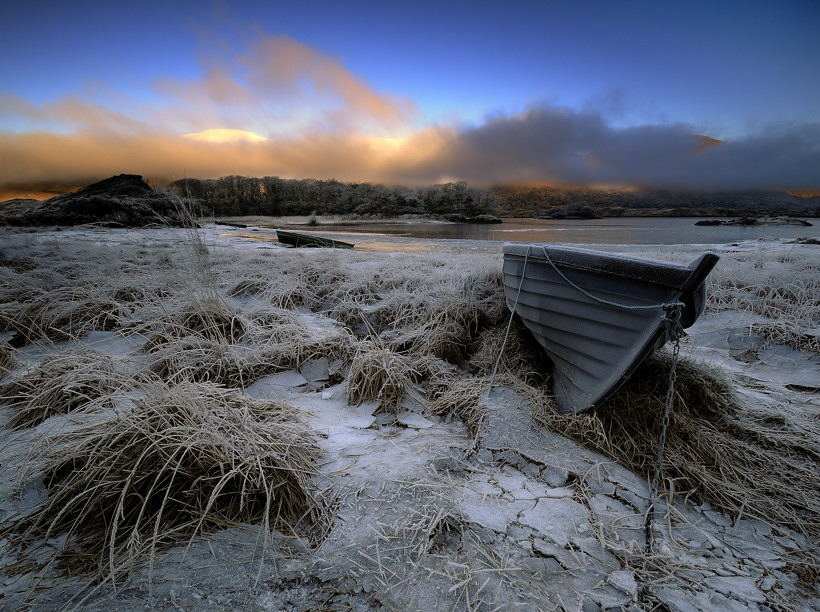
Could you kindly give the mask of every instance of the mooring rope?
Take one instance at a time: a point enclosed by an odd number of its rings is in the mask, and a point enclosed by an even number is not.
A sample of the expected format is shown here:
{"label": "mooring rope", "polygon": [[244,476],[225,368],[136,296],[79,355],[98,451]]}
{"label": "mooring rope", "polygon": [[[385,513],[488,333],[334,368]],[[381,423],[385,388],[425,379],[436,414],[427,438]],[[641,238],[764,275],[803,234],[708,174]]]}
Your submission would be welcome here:
{"label": "mooring rope", "polygon": [[529,252],[531,247],[531,244],[526,251],[521,273],[521,277],[515,301],[511,310],[511,314],[509,319],[501,349],[500,350],[499,355],[495,364],[488,390],[488,394],[492,391],[497,371],[502,358],[509,335],[511,327],[519,300],[524,281]]}
{"label": "mooring rope", "polygon": [[[576,284],[565,275],[556,265],[550,257],[547,251],[547,247],[543,245],[542,249],[546,260],[563,280],[572,287],[591,299],[599,303],[628,310],[639,310],[664,309],[675,306],[684,307],[683,303],[679,302],[644,305],[629,305],[607,300],[594,295]],[[529,247],[527,252],[529,253]]]}
{"label": "mooring rope", "polygon": [[674,395],[674,386],[676,379],[676,367],[679,356],[682,328],[680,322],[681,312],[685,305],[680,301],[668,303],[645,305],[628,305],[606,300],[592,294],[573,282],[557,267],[548,254],[546,246],[542,246],[544,256],[558,275],[568,284],[592,300],[607,305],[629,310],[647,310],[661,308],[664,313],[662,320],[666,327],[667,337],[670,342],[674,342],[672,362],[670,370],[667,392],[658,443],[657,452],[650,489],[650,501],[645,524],[647,553],[651,552],[652,544],[651,530],[658,493],[658,486],[662,469],[665,445]]}

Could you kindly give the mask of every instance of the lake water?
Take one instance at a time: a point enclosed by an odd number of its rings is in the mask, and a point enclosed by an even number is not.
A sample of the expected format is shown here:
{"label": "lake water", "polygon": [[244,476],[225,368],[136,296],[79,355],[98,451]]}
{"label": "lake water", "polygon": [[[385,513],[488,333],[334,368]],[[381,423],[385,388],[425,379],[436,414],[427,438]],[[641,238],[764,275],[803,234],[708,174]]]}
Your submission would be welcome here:
{"label": "lake water", "polygon": [[501,224],[402,223],[388,224],[338,225],[325,224],[315,227],[292,227],[297,231],[313,230],[349,234],[385,234],[410,238],[435,240],[446,239],[536,243],[623,244],[669,245],[676,244],[728,244],[736,242],[769,238],[774,239],[794,239],[800,237],[820,238],[820,228],[816,222],[813,226],[695,226],[696,218],[683,218],[621,217],[615,218],[580,220],[549,220],[508,218]]}

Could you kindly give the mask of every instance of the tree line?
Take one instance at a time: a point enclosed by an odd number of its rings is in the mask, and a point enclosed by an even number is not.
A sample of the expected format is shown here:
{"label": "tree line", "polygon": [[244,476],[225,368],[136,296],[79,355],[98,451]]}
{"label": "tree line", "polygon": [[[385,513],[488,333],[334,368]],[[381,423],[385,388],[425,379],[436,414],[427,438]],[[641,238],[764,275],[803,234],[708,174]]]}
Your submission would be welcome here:
{"label": "tree line", "polygon": [[405,215],[438,216],[462,215],[468,217],[492,213],[498,208],[491,190],[471,187],[464,181],[446,183],[417,188],[398,186],[313,179],[285,179],[273,176],[259,177],[232,176],[215,179],[188,178],[175,181],[166,187],[190,204],[196,214],[220,216],[281,216],[318,214],[390,217]]}
{"label": "tree line", "polygon": [[588,187],[541,186],[495,186],[488,188],[471,187],[464,181],[443,183],[422,187],[388,186],[366,182],[344,182],[333,179],[286,179],[274,176],[250,177],[232,175],[214,179],[187,178],[173,182],[166,187],[190,204],[197,214],[211,216],[280,216],[320,214],[366,217],[393,217],[407,215],[434,217],[475,217],[479,215],[493,215],[507,217],[608,217],[624,215],[730,216],[776,214],[812,217],[820,216],[820,196],[793,194],[782,191],[735,191],[709,192],[656,190],[611,190]]}

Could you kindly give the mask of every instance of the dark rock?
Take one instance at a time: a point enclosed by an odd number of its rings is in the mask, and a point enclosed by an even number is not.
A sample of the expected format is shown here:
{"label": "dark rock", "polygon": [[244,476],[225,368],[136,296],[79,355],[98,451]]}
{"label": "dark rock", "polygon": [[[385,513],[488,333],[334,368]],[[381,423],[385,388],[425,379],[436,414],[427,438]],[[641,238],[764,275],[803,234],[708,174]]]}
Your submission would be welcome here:
{"label": "dark rock", "polygon": [[47,225],[70,226],[84,224],[96,224],[113,227],[142,227],[185,226],[191,223],[181,211],[181,207],[170,195],[153,190],[139,175],[121,174],[87,186],[72,193],[61,195],[44,201],[20,213],[7,216],[5,220],[8,224],[17,226],[34,225]]}
{"label": "dark rock", "polygon": [[474,223],[478,223],[495,224],[502,223],[502,219],[492,215],[486,214],[482,214],[476,216],[468,221]]}
{"label": "dark rock", "polygon": [[757,218],[751,217],[742,217],[742,218],[725,222],[727,225],[752,226],[760,224],[760,222]]}
{"label": "dark rock", "polygon": [[458,213],[453,213],[445,216],[444,218],[449,221],[457,223],[461,223],[466,222],[467,218],[465,215]]}
{"label": "dark rock", "polygon": [[698,221],[694,224],[700,226],[731,225],[738,226],[781,225],[812,226],[812,223],[802,219],[791,217],[778,216],[776,217],[743,217],[738,219],[728,220],[714,220],[714,219]]}
{"label": "dark rock", "polygon": [[488,224],[502,223],[502,219],[488,214],[483,214],[472,217],[466,216],[460,213],[455,213],[446,215],[445,219],[452,222],[461,223]]}

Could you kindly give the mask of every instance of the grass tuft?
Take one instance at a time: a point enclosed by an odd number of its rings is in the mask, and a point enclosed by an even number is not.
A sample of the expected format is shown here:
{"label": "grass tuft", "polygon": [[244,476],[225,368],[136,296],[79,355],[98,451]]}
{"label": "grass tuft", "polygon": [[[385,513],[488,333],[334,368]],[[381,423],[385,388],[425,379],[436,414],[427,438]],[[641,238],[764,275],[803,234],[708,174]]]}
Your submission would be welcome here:
{"label": "grass tuft", "polygon": [[235,352],[232,345],[197,336],[187,336],[179,339],[172,339],[158,346],[152,353],[149,371],[170,384],[176,384],[184,381],[193,382],[209,382],[226,386],[243,387],[242,381],[244,362]]}
{"label": "grass tuft", "polygon": [[387,348],[366,343],[355,354],[351,363],[347,386],[347,402],[356,406],[368,400],[380,400],[379,412],[398,413],[401,402],[418,377],[418,373],[407,356],[395,353]]}
{"label": "grass tuft", "polygon": [[153,386],[127,410],[64,434],[43,449],[48,495],[30,514],[14,521],[1,532],[21,548],[14,571],[30,571],[38,554],[46,553],[46,564],[55,563],[67,573],[80,572],[95,579],[116,579],[157,550],[190,541],[193,537],[245,523],[261,523],[265,528],[318,541],[327,525],[326,504],[314,494],[311,482],[319,452],[309,429],[300,421],[298,411],[286,402],[263,402],[210,384],[183,383],[174,387]]}
{"label": "grass tuft", "polygon": [[0,402],[8,404],[18,412],[6,423],[5,428],[16,429],[36,426],[53,415],[66,414],[88,407],[97,400],[126,389],[131,385],[131,378],[119,369],[111,357],[91,348],[77,347],[46,358],[37,368],[0,387]]}
{"label": "grass tuft", "polygon": [[14,367],[15,363],[11,350],[4,345],[0,343],[0,376],[4,373]]}

